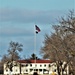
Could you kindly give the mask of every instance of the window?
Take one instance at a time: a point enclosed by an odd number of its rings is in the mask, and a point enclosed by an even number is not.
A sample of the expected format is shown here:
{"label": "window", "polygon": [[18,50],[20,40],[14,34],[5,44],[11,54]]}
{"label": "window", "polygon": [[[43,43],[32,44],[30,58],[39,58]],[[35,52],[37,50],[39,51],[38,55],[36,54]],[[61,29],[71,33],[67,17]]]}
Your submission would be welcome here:
{"label": "window", "polygon": [[30,72],[34,70],[32,69],[30,69]]}
{"label": "window", "polygon": [[6,69],[6,73],[8,70],[9,69]]}
{"label": "window", "polygon": [[39,66],[42,67],[42,65]]}
{"label": "window", "polygon": [[43,66],[46,67],[46,64]]}
{"label": "window", "polygon": [[37,67],[37,65],[34,66]]}
{"label": "window", "polygon": [[35,70],[38,71],[38,69]]}
{"label": "window", "polygon": [[43,71],[48,71],[45,69],[43,69]]}
{"label": "window", "polygon": [[38,71],[38,69],[34,69],[34,71]]}
{"label": "window", "polygon": [[53,71],[56,72],[56,69]]}
{"label": "window", "polygon": [[21,63],[21,67],[24,67],[23,63],[22,65]]}
{"label": "window", "polygon": [[29,65],[32,66],[32,64]]}
{"label": "window", "polygon": [[27,67],[28,65],[29,64],[24,65]]}
{"label": "window", "polygon": [[36,69],[33,70],[36,71]]}
{"label": "window", "polygon": [[39,69],[39,71],[42,71],[42,69]]}
{"label": "window", "polygon": [[27,72],[28,72],[27,68],[26,71]]}
{"label": "window", "polygon": [[49,66],[50,67],[51,67],[50,63]]}

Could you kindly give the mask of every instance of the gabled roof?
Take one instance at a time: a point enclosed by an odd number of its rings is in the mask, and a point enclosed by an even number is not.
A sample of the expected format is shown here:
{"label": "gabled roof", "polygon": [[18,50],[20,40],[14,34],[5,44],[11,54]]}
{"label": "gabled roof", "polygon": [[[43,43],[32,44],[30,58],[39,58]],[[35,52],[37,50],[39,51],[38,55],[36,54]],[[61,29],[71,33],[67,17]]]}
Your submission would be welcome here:
{"label": "gabled roof", "polygon": [[34,62],[39,63],[53,63],[49,60],[19,60],[16,62],[23,63],[36,63]]}

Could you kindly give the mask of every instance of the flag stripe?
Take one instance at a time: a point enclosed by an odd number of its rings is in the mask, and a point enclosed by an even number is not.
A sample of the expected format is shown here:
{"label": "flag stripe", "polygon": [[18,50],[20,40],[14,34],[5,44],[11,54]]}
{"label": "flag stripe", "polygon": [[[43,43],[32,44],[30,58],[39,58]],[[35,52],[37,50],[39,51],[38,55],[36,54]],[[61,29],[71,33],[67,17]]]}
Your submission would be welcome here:
{"label": "flag stripe", "polygon": [[38,33],[39,32],[41,31],[39,27],[36,25],[35,26],[35,27]]}

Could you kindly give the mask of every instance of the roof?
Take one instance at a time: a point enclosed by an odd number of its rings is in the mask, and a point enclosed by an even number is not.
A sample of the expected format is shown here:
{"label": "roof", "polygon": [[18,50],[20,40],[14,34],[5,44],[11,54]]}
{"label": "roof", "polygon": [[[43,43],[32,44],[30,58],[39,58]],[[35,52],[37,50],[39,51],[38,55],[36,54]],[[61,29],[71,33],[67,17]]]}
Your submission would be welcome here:
{"label": "roof", "polygon": [[33,60],[19,60],[16,62],[23,63],[36,63],[34,62],[39,63],[53,63],[49,60],[35,60],[37,61]]}

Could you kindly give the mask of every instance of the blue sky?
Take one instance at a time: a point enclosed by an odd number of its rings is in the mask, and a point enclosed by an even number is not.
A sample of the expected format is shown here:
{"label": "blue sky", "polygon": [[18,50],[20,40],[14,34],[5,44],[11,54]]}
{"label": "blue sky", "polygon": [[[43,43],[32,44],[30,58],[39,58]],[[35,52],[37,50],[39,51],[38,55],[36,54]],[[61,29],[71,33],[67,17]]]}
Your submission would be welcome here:
{"label": "blue sky", "polygon": [[41,32],[40,33],[36,35],[36,53],[38,57],[42,57],[40,53],[40,50],[43,44],[44,38],[44,36],[46,33],[49,34],[53,31],[52,29],[52,25],[57,24],[58,24],[58,23],[57,19],[62,16],[65,16],[69,11],[70,10],[74,9],[75,11],[75,1],[73,0],[0,0],[0,54],[1,56],[5,54],[7,54],[7,49],[8,51],[10,41],[18,42],[22,44],[23,44],[23,50],[20,54],[22,58],[23,56],[27,57],[31,57],[30,56],[34,51],[34,25],[37,24],[41,30]]}

